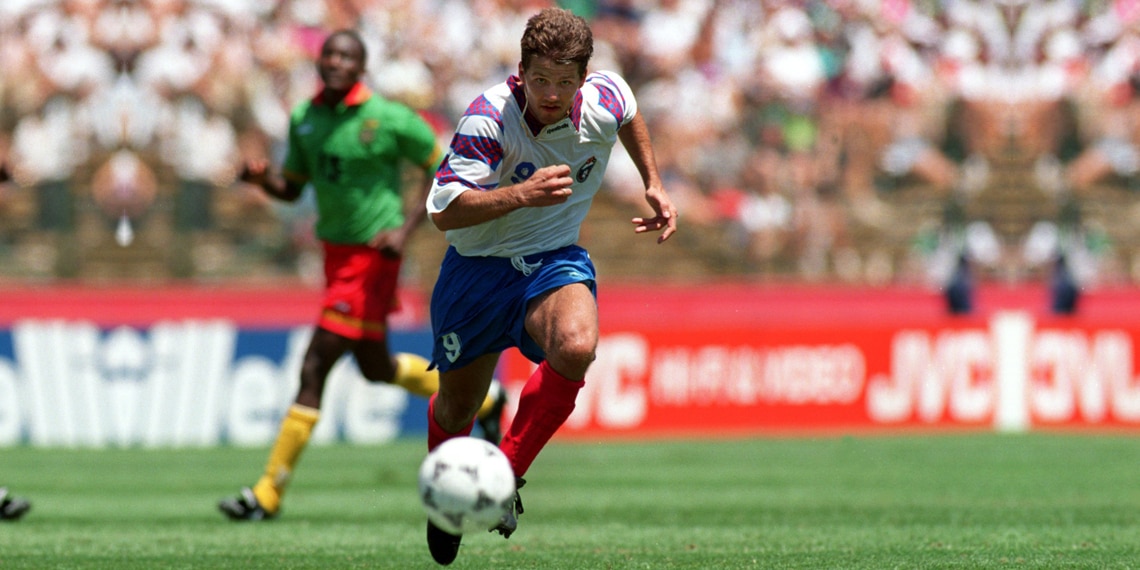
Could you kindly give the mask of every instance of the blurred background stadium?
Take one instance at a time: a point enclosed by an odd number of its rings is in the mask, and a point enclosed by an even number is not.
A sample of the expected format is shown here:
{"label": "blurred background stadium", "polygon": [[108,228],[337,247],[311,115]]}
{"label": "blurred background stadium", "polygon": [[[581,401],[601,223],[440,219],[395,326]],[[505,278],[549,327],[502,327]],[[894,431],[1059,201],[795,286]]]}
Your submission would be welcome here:
{"label": "blurred background stadium", "polygon": [[[685,226],[668,255],[656,255],[647,240],[628,239],[628,218],[640,207],[639,180],[629,161],[616,160],[583,238],[606,275],[616,279],[650,274],[678,279],[711,278],[874,285],[946,285],[963,253],[981,278],[1009,282],[1037,281],[1050,275],[1061,252],[1082,286],[1129,284],[1140,278],[1136,77],[1140,49],[1135,27],[1140,9],[1132,0],[841,0],[837,1],[673,0],[567,0],[559,3],[590,19],[598,36],[594,67],[617,69],[630,79],[654,134],[667,186],[685,215]],[[277,205],[234,178],[244,158],[281,156],[289,107],[316,92],[313,58],[327,29],[353,26],[370,42],[370,83],[385,96],[407,102],[431,119],[443,144],[471,96],[516,70],[518,36],[527,16],[550,0],[284,0],[6,0],[0,7],[0,156],[13,178],[0,187],[0,273],[6,282],[281,282],[294,279],[313,286],[320,278],[309,204]],[[405,283],[428,290],[442,249],[442,235],[425,229],[417,237]],[[116,244],[116,229],[125,218],[134,232],[129,247]]]}
{"label": "blurred background stadium", "polygon": [[[602,342],[589,393],[567,431],[589,435],[922,425],[1024,427],[1039,424],[1136,424],[1136,281],[1140,279],[1140,123],[1140,2],[1133,0],[787,0],[4,0],[0,9],[0,153],[7,180],[0,189],[0,375],[0,442],[176,444],[268,440],[289,397],[322,280],[311,198],[283,206],[235,179],[245,159],[282,157],[289,109],[318,89],[313,60],[328,30],[356,27],[369,44],[368,82],[384,96],[406,102],[427,117],[446,147],[457,119],[476,94],[517,70],[519,36],[527,17],[543,6],[562,5],[589,19],[596,33],[595,68],[617,69],[631,82],[652,132],[666,186],[683,215],[683,229],[665,247],[634,236],[628,219],[644,211],[639,176],[620,146],[582,235],[602,275]],[[345,387],[321,438],[374,441],[422,428],[421,402],[392,404],[381,390],[368,399]],[[416,235],[404,269],[404,311],[396,316],[394,342],[414,351],[427,347],[426,304],[445,245],[443,235],[426,224]],[[508,356],[502,370],[515,387],[529,375],[526,361]],[[82,390],[105,394],[114,406],[87,410]],[[151,402],[123,380],[132,379],[170,396]],[[194,396],[177,387],[200,377],[212,388]],[[395,414],[404,422],[372,433],[372,421]],[[199,414],[154,431],[162,414]],[[142,414],[108,425],[116,405]],[[50,407],[60,393],[76,398],[75,409]]]}
{"label": "blurred background stadium", "polygon": [[[311,196],[286,206],[235,180],[245,159],[282,157],[289,109],[318,89],[313,60],[328,30],[355,27],[368,43],[371,87],[422,112],[446,147],[457,119],[475,94],[515,72],[523,22],[542,6],[561,5],[589,19],[596,34],[595,68],[617,69],[630,81],[651,129],[666,187],[682,212],[681,229],[665,246],[633,234],[629,220],[644,208],[638,175],[619,146],[581,237],[599,268],[601,345],[576,409],[528,476],[526,528],[508,544],[472,536],[457,567],[852,568],[914,567],[1135,568],[1140,500],[1134,477],[1140,404],[1140,0],[0,0],[0,484],[33,500],[31,515],[0,533],[0,568],[239,568],[419,567],[428,562],[414,480],[426,426],[426,402],[395,388],[367,384],[347,359],[331,374],[313,444],[306,456],[288,515],[271,526],[221,525],[215,501],[252,479],[296,391],[300,362],[317,309],[322,275]],[[413,237],[390,341],[394,350],[430,351],[426,304],[446,242],[428,223]],[[509,351],[499,369],[514,402],[533,365]]]}

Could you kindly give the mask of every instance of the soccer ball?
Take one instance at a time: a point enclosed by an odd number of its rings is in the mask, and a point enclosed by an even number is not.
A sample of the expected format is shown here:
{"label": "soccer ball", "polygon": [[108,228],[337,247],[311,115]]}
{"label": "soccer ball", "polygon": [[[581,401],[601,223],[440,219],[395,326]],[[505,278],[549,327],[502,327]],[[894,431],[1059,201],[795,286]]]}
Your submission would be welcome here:
{"label": "soccer ball", "polygon": [[429,453],[419,469],[418,489],[428,519],[441,529],[452,534],[460,535],[470,531],[486,531],[497,525],[504,514],[512,507],[516,488],[513,470],[508,460],[498,447],[484,440],[471,437],[459,437],[448,440]]}

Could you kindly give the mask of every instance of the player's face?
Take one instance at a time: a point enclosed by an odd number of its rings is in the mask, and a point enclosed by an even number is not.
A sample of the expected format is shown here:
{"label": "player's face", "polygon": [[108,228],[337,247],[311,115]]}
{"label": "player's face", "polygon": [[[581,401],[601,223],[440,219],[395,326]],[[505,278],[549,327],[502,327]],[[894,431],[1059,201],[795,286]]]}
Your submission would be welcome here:
{"label": "player's face", "polygon": [[326,88],[333,91],[348,91],[358,80],[364,69],[363,54],[362,48],[352,37],[345,35],[334,35],[323,45],[318,62],[318,72]]}
{"label": "player's face", "polygon": [[519,71],[527,97],[527,111],[543,125],[554,124],[567,116],[576,94],[584,81],[576,63],[558,63],[547,57],[533,57],[528,67],[524,69],[520,62]]}

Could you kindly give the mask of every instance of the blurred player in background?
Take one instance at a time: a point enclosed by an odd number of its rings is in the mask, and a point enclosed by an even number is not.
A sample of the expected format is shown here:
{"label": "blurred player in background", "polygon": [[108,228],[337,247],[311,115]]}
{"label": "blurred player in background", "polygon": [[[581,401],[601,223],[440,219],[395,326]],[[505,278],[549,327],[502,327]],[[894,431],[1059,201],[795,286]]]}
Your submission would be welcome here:
{"label": "blurred player in background", "polygon": [[[316,233],[324,246],[326,286],[322,310],[302,364],[299,392],[282,423],[262,477],[252,488],[243,488],[238,496],[220,501],[219,509],[234,520],[261,520],[278,515],[283,493],[319,417],[322,395],[330,369],[347,351],[352,353],[365,379],[396,384],[417,395],[430,396],[439,388],[439,376],[422,356],[407,353],[391,354],[387,342],[387,317],[396,307],[396,290],[403,252],[412,232],[426,217],[427,178],[436,170],[442,155],[431,127],[411,108],[376,96],[359,80],[365,71],[366,55],[364,44],[356,31],[342,30],[329,35],[322,46],[317,65],[323,87],[314,98],[298,105],[291,117],[288,151],[281,174],[271,174],[265,160],[247,164],[241,180],[260,186],[269,195],[288,202],[297,200],[308,183],[315,189],[318,214]],[[477,406],[484,437],[496,444],[501,436],[499,423],[506,393],[496,385]],[[417,198],[406,205],[401,193],[401,160],[407,160],[424,170],[424,181]]]}
{"label": "blurred player in background", "polygon": [[0,487],[0,520],[17,520],[30,510],[31,506],[30,502],[26,499],[10,495],[6,487]]}
{"label": "blurred player in background", "polygon": [[[448,439],[469,434],[491,384],[500,352],[513,345],[539,366],[523,388],[514,418],[500,445],[510,461],[519,485],[537,454],[571,414],[599,338],[595,270],[587,252],[577,244],[580,227],[601,184],[613,145],[620,139],[639,169],[653,217],[632,219],[635,233],[663,230],[657,242],[662,243],[677,230],[677,211],[663,189],[645,121],[625,80],[611,72],[586,73],[593,50],[593,35],[586,21],[567,10],[547,8],[528,20],[521,42],[519,74],[486,91],[469,106],[459,123],[448,155],[438,171],[426,205],[436,227],[445,231],[450,244],[432,297],[431,316],[435,342],[432,364],[440,369],[440,389],[429,404],[429,452]],[[432,556],[440,564],[452,563],[462,539],[428,523],[427,539]],[[522,505],[516,492],[514,506],[495,529],[507,538],[515,530]]]}

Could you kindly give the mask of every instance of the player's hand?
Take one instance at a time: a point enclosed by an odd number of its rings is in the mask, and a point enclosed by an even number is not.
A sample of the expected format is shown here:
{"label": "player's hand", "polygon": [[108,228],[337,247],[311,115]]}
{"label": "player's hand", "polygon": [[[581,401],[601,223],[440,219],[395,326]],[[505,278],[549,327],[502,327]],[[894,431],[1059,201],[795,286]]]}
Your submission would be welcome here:
{"label": "player's hand", "polygon": [[635,233],[664,230],[658,238],[656,243],[662,243],[677,231],[678,212],[662,188],[658,187],[651,187],[646,192],[646,199],[656,215],[652,218],[636,217],[632,219],[635,229]]}
{"label": "player's hand", "polygon": [[269,160],[262,158],[248,160],[244,165],[239,175],[239,179],[244,182],[260,186],[264,185],[268,177]]}
{"label": "player's hand", "polygon": [[369,242],[368,246],[378,249],[384,257],[393,258],[397,258],[402,256],[407,242],[408,235],[399,229],[378,232]]}
{"label": "player's hand", "polygon": [[575,181],[570,176],[570,168],[567,164],[548,166],[539,169],[521,185],[523,192],[523,200],[526,206],[538,207],[556,205],[566,202],[572,193],[572,185]]}
{"label": "player's hand", "polygon": [[304,188],[303,183],[294,183],[286,180],[281,177],[270,172],[270,161],[266,158],[251,158],[246,161],[238,175],[238,180],[248,184],[256,186],[265,193],[274,198],[289,202],[294,202],[300,197]]}

